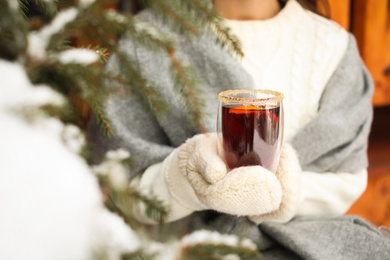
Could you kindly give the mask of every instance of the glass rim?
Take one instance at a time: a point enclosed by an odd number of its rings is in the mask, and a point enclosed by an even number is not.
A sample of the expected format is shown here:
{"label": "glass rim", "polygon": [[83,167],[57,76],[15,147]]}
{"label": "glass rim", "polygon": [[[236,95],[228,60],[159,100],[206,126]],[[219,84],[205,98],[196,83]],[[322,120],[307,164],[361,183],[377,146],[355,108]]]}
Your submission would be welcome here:
{"label": "glass rim", "polygon": [[[278,102],[282,101],[284,97],[283,93],[271,90],[265,89],[238,89],[234,90],[230,90],[224,91],[219,93],[218,97],[219,101],[226,103],[234,103],[232,102],[241,103],[255,103],[274,102]],[[241,94],[243,93],[258,94],[258,93],[269,94],[273,96],[271,97],[259,98],[244,98],[231,96],[229,95],[234,95]]]}

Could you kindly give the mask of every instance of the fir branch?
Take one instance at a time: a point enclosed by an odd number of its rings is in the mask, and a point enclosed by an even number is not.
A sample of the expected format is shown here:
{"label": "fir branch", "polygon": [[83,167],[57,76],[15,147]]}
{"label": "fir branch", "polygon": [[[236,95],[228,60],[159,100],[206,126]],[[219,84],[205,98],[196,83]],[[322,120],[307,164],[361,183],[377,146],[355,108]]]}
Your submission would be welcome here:
{"label": "fir branch", "polygon": [[[125,192],[117,190],[112,184],[109,179],[108,173],[104,175],[100,174],[95,175],[98,179],[100,188],[104,198],[105,206],[112,212],[114,212],[120,216],[124,221],[126,223],[131,226],[131,224],[136,222],[132,215],[133,214],[129,214],[130,210],[126,210],[126,206],[127,207],[131,207],[129,202],[130,200]],[[122,209],[122,205],[124,203],[125,209]]]}
{"label": "fir branch", "polygon": [[[117,16],[115,20],[107,16],[118,13],[102,9],[99,0],[92,4],[87,8],[79,8],[76,14],[61,24],[61,28],[51,28],[50,35],[40,35],[42,39],[48,40],[44,46],[43,54],[37,60],[26,52],[27,38],[27,26],[22,14],[11,12],[6,4],[14,0],[6,1],[0,0],[0,58],[5,58],[13,60],[19,59],[23,64],[33,84],[45,84],[65,95],[68,107],[59,107],[47,105],[39,108],[48,115],[56,117],[66,123],[76,121],[76,111],[81,100],[90,106],[93,114],[100,123],[103,132],[111,133],[112,129],[110,121],[104,109],[104,102],[112,90],[103,83],[124,85],[129,93],[134,93],[156,114],[166,111],[166,105],[160,97],[160,93],[149,83],[142,73],[137,62],[126,56],[116,48],[116,36],[128,28],[132,31],[135,41],[151,49],[168,53],[172,63],[172,76],[174,77],[176,89],[181,93],[188,110],[195,122],[199,125],[201,120],[201,109],[203,104],[198,94],[196,73],[182,63],[175,55],[174,42],[156,27],[142,28],[141,23],[131,17]],[[167,217],[169,211],[158,198],[146,195],[135,188],[127,186],[123,188],[114,187],[106,177],[99,175],[99,181],[104,195],[107,208],[119,214],[129,225],[136,222],[133,216],[133,205],[140,203],[145,206],[145,215],[158,222],[163,223]],[[86,45],[93,50],[101,51],[101,62],[105,62],[108,52],[116,54],[122,62],[121,71],[119,75],[103,70],[103,66],[97,62],[87,65],[72,63],[63,64],[56,59],[60,51],[67,49],[71,44],[67,41],[79,36],[86,36],[83,40],[88,43],[92,41],[94,46]],[[198,26],[205,23],[204,17],[198,22],[196,18],[199,10],[182,7],[180,1],[175,1],[168,0],[168,3],[178,2],[172,7],[164,0],[147,0],[154,3],[155,11],[166,18],[183,35],[197,35],[200,31]],[[122,259],[146,259],[150,256],[145,252],[140,251],[134,254],[124,255]],[[190,254],[207,255],[212,248],[208,249],[189,247],[186,252]],[[231,251],[218,248],[217,253],[212,255],[220,255],[233,253],[246,257],[239,249]],[[60,3],[69,6],[78,6],[78,1],[73,0]],[[57,4],[56,0],[52,1],[36,0],[43,4]],[[131,168],[131,161],[127,159],[123,163]],[[73,94],[80,98],[74,101]],[[169,9],[163,9],[161,5]],[[19,0],[25,2],[29,0]]]}
{"label": "fir branch", "polygon": [[26,63],[26,70],[30,79],[33,84],[46,84],[57,90],[66,96],[69,92],[69,86],[76,83],[72,77],[68,78],[60,69],[61,64],[55,62],[47,61],[38,61],[34,59],[28,59]]}
{"label": "fir branch", "polygon": [[73,124],[78,126],[82,125],[81,119],[77,115],[75,111],[73,106],[71,105],[69,100],[66,101],[64,105],[61,106],[47,105],[40,106],[39,109],[43,111],[47,116],[58,118],[59,120],[68,124]]}
{"label": "fir branch", "polygon": [[180,242],[180,259],[204,259],[208,260],[215,259],[224,259],[228,255],[234,255],[242,259],[259,259],[260,254],[255,243],[249,239],[230,234],[221,234],[216,231],[206,230],[197,230],[183,237]]}
{"label": "fir branch", "polygon": [[94,46],[93,48],[90,44],[88,48],[91,48],[89,49],[96,51],[94,52],[98,53],[99,57],[99,61],[101,64],[105,64],[107,62],[109,55],[108,49],[107,48],[103,48],[99,46]]}
{"label": "fir branch", "polygon": [[168,214],[168,210],[162,201],[156,197],[142,194],[137,188],[127,185],[127,188],[123,190],[118,190],[111,184],[107,175],[103,175],[99,174],[98,176],[101,189],[106,199],[105,203],[106,203],[107,208],[116,213],[123,218],[125,222],[131,226],[136,226],[137,221],[133,218],[133,209],[141,204],[145,205],[145,216],[161,224],[164,223],[166,218]]}
{"label": "fir branch", "polygon": [[99,63],[104,64],[106,63],[110,54],[107,48],[101,47],[99,45],[95,45],[89,44],[87,45],[81,45],[76,48],[81,49],[85,49],[94,51],[99,57]]}
{"label": "fir branch", "polygon": [[182,255],[181,260],[196,260],[200,259],[205,260],[220,260],[224,259],[228,255],[235,255],[239,257],[239,259],[255,260],[261,259],[261,254],[255,249],[246,248],[241,246],[233,246],[222,244],[205,243],[201,243],[186,248],[182,251]]}
{"label": "fir branch", "polygon": [[206,131],[202,125],[201,121],[204,114],[202,110],[204,103],[203,99],[201,97],[201,92],[197,85],[198,85],[196,72],[190,67],[183,66],[172,50],[167,50],[169,56],[171,60],[172,64],[171,72],[174,79],[176,89],[181,95],[185,99],[184,105],[188,111],[188,115],[191,122],[193,122],[200,131],[201,132],[205,133]]}
{"label": "fir branch", "polygon": [[47,47],[46,46],[46,50],[51,52],[54,53],[66,50],[72,48],[71,45],[72,44],[70,40],[65,38],[63,34],[59,33],[54,35],[53,35],[50,40]]}
{"label": "fir branch", "polygon": [[8,60],[15,60],[19,57],[23,56],[27,45],[27,26],[20,7],[16,2],[16,6],[11,4],[11,1],[1,0],[0,3],[0,58]]}
{"label": "fir branch", "polygon": [[128,83],[124,86],[129,92],[127,93],[134,93],[143,103],[148,110],[153,112],[155,115],[159,115],[167,111],[167,106],[165,102],[161,100],[159,92],[152,86],[148,82],[143,76],[141,72],[137,67],[133,66],[133,64],[138,64],[127,55],[117,51],[116,54],[120,61],[122,76],[126,78],[123,82]]}
{"label": "fir branch", "polygon": [[[55,15],[58,11],[58,0],[34,0],[34,1],[36,5],[40,4],[44,9],[45,10],[47,15],[51,16]],[[27,4],[30,4],[28,0],[20,0],[18,1],[22,1]]]}
{"label": "fir branch", "polygon": [[[195,84],[193,79],[196,78],[189,68],[184,68],[174,56],[174,41],[164,34],[157,28],[149,24],[134,18],[129,18],[110,10],[102,13],[104,21],[108,21],[123,30],[122,26],[125,26],[127,34],[137,43],[154,51],[167,51],[173,61],[173,66],[178,72],[174,73],[175,79],[182,79],[176,80],[177,86],[183,85],[187,89],[182,95],[184,99],[192,102],[185,102],[189,109],[189,116],[195,124],[204,132],[203,128],[200,123],[201,117],[200,101],[195,97],[195,93],[192,89]],[[166,111],[167,106],[161,100],[157,91],[148,82],[142,75],[140,70],[134,64],[138,63],[132,60],[123,53],[114,48],[111,52],[115,52],[121,63],[123,77],[120,81],[124,82],[125,89],[127,89],[127,94],[132,93],[142,100],[146,107],[156,115]],[[180,91],[180,87],[176,88]]]}
{"label": "fir branch", "polygon": [[223,20],[217,13],[213,8],[212,4],[208,1],[192,0],[182,0],[180,1],[174,1],[179,3],[177,4],[172,4],[176,9],[181,11],[181,15],[186,18],[187,21],[191,22],[198,30],[200,32],[210,28],[216,34],[217,38],[217,42],[220,46],[225,47],[232,54],[241,57],[244,55],[241,49],[241,44],[239,40],[235,35],[231,34],[229,28],[223,26],[222,22]]}
{"label": "fir branch", "polygon": [[103,108],[102,102],[97,99],[94,99],[89,103],[92,111],[92,113],[96,120],[100,128],[101,134],[102,132],[104,136],[109,138],[113,135],[115,135],[114,130],[108,117],[104,109]]}
{"label": "fir branch", "polygon": [[106,204],[111,211],[116,213],[123,218],[123,219],[125,223],[130,224],[134,222],[135,221],[132,216],[131,214],[127,214],[127,212],[123,210],[122,209],[118,204],[115,198],[111,195],[112,191],[111,191],[108,189],[103,193],[107,195],[108,201],[106,201]]}
{"label": "fir branch", "polygon": [[127,37],[131,37],[131,40],[153,51],[160,52],[164,52],[168,49],[174,49],[175,43],[172,39],[162,32],[161,33],[160,29],[151,24],[138,19],[134,17],[127,22],[126,27],[126,31]]}
{"label": "fir branch", "polygon": [[229,52],[234,55],[236,55],[239,57],[243,57],[244,55],[241,48],[241,44],[237,37],[231,34],[230,32],[230,28],[226,27],[223,27],[220,23],[216,21],[212,25],[215,30],[218,37],[217,36],[217,41],[222,47],[226,47]]}
{"label": "fir branch", "polygon": [[185,13],[183,9],[180,6],[180,1],[173,1],[167,0],[163,1],[159,0],[141,0],[140,2],[146,7],[147,7],[158,17],[172,29],[177,32],[181,35],[188,38],[198,34],[198,30],[192,23],[188,22],[187,17],[188,13]]}
{"label": "fir branch", "polygon": [[147,217],[161,224],[165,222],[165,218],[166,219],[169,212],[163,202],[156,197],[154,196],[146,195],[142,194],[139,190],[133,187],[129,187],[128,192],[129,197],[132,199],[132,203],[138,204],[142,202],[145,206],[145,213]]}
{"label": "fir branch", "polygon": [[28,0],[18,0],[19,5],[21,9],[21,11],[24,17],[27,19],[27,14],[29,11],[29,7],[28,7],[30,3]]}
{"label": "fir branch", "polygon": [[130,253],[124,254],[121,256],[121,260],[150,260],[154,259],[154,257],[147,253],[142,250],[139,250],[133,253]]}
{"label": "fir branch", "polygon": [[[100,48],[106,48],[110,52],[116,47],[118,35],[125,31],[125,25],[128,18],[111,9],[107,10],[95,3],[87,8],[80,8],[78,17],[72,22],[67,25],[63,33],[66,37],[70,37],[76,39],[75,44],[78,46],[83,46],[87,44],[93,43],[94,46],[100,46]],[[122,17],[119,19],[116,17]]]}
{"label": "fir branch", "polygon": [[185,15],[186,19],[190,19],[188,20],[192,22],[191,23],[195,24],[203,30],[206,29],[209,24],[209,20],[207,16],[204,9],[211,10],[212,6],[211,1],[209,1],[200,3],[190,0],[182,0],[180,1],[176,1],[180,4],[180,8]]}
{"label": "fir branch", "polygon": [[209,23],[217,36],[217,41],[222,47],[226,46],[229,51],[233,54],[237,55],[242,58],[244,55],[241,49],[241,44],[239,40],[236,36],[231,34],[229,28],[223,26],[221,22],[222,22],[222,18],[218,15],[214,9],[208,7],[203,3],[198,0],[184,0],[186,2],[190,1],[201,10],[208,20]]}
{"label": "fir branch", "polygon": [[[103,107],[104,100],[110,93],[109,89],[102,87],[101,77],[103,77],[102,71],[102,67],[90,65],[87,66],[73,63],[63,64],[54,60],[40,61],[42,62],[29,61],[28,65],[28,69],[30,80],[35,84],[46,84],[57,90],[66,96],[75,107],[72,111],[77,111],[80,118],[80,123],[88,117],[80,109],[81,107],[79,103],[82,102],[88,105],[91,109],[93,115],[99,124],[100,128],[105,136],[110,136],[114,134],[114,131]],[[66,123],[74,123],[74,118],[61,118]],[[83,125],[78,124],[82,128]]]}
{"label": "fir branch", "polygon": [[68,97],[71,91],[73,91],[86,100],[91,96],[100,94],[101,96],[105,94],[98,92],[106,90],[102,89],[97,91],[95,86],[100,86],[100,75],[102,68],[91,65],[86,65],[75,63],[62,63],[55,59],[49,59],[42,61],[28,60],[26,66],[30,80],[35,84],[46,84],[57,90]]}
{"label": "fir branch", "polygon": [[38,106],[22,105],[20,107],[10,110],[23,118],[26,122],[31,123],[35,122],[36,119],[43,117],[52,117],[57,118],[63,122],[76,125],[80,125],[80,120],[75,114],[73,107],[69,103],[69,99],[61,105],[47,104]]}
{"label": "fir branch", "polygon": [[197,33],[196,32],[196,29],[188,23],[186,21],[183,17],[178,14],[171,8],[163,2],[159,0],[152,0],[158,9],[165,11],[161,13],[166,13],[167,15],[171,17],[175,20],[181,25],[189,32],[193,34]]}

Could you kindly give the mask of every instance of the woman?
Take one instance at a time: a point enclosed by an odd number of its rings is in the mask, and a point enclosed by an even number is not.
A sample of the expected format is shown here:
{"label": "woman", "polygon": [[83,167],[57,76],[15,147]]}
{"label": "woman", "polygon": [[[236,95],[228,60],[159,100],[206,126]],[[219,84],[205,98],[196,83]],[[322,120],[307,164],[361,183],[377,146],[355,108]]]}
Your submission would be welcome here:
{"label": "woman", "polygon": [[[204,126],[209,133],[215,132],[218,93],[225,90],[241,88],[246,89],[266,88],[283,92],[285,96],[284,102],[285,116],[284,144],[278,169],[273,173],[259,166],[243,167],[230,171],[218,154],[215,134],[198,134],[198,129],[190,124],[174,89],[174,83],[166,76],[169,72],[169,58],[163,54],[157,55],[127,39],[121,40],[122,48],[139,61],[147,78],[160,89],[162,97],[170,106],[170,114],[154,117],[149,115],[137,101],[117,95],[109,100],[107,108],[117,133],[116,139],[105,140],[97,138],[93,142],[100,143],[105,149],[123,147],[136,157],[137,167],[130,175],[144,172],[136,178],[141,188],[155,194],[169,205],[171,212],[168,220],[175,224],[186,221],[188,230],[208,226],[221,232],[232,233],[252,238],[258,245],[265,257],[287,258],[336,259],[346,256],[364,259],[371,254],[374,243],[382,250],[386,242],[380,233],[358,218],[341,217],[365,189],[367,174],[367,139],[372,118],[371,98],[373,90],[372,81],[360,58],[353,36],[333,22],[306,9],[296,0],[283,1],[271,0],[213,0],[214,7],[243,44],[244,58],[236,60],[216,44],[213,37],[207,34],[195,42],[177,36],[147,10],[141,13],[138,17],[161,28],[177,39],[177,55],[180,59],[193,65],[201,79],[200,86],[204,93],[202,97],[209,115],[205,117]],[[108,69],[117,70],[118,66],[116,58],[112,57]],[[369,237],[370,242],[354,239],[362,235]]]}

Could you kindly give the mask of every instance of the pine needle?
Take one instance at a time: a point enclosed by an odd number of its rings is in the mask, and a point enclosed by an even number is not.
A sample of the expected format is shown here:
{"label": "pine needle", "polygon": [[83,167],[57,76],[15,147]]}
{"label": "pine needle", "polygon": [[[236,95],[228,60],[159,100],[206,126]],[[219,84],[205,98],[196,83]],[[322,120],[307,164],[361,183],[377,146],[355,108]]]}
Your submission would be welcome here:
{"label": "pine needle", "polygon": [[204,106],[204,102],[201,96],[201,91],[198,87],[197,76],[194,70],[190,67],[183,66],[183,65],[176,56],[172,49],[167,51],[172,63],[171,73],[175,83],[175,87],[185,101],[183,104],[187,111],[191,122],[195,124],[202,133],[205,130],[201,123],[203,115],[205,114],[202,109]]}
{"label": "pine needle", "polygon": [[169,212],[165,204],[155,196],[145,195],[142,193],[137,189],[133,187],[129,187],[128,192],[129,197],[132,199],[133,203],[137,204],[142,203],[145,205],[145,215],[149,218],[157,222],[158,223],[163,224],[168,215]]}
{"label": "pine needle", "polygon": [[198,0],[183,0],[186,2],[190,1],[197,7],[201,10],[206,17],[211,27],[217,36],[217,41],[222,47],[226,47],[233,55],[237,55],[242,58],[244,55],[241,49],[241,44],[239,40],[236,36],[231,34],[229,28],[222,26],[222,18],[218,15],[214,9],[209,7],[203,3]]}
{"label": "pine needle", "polygon": [[30,3],[28,0],[18,0],[19,5],[21,9],[21,11],[24,17],[27,19],[27,15],[29,11],[29,7],[28,7]]}
{"label": "pine needle", "polygon": [[181,35],[187,38],[198,34],[197,28],[192,24],[187,21],[186,16],[182,9],[180,7],[180,1],[163,0],[141,0],[142,3],[147,7],[158,17],[166,24],[172,29],[177,32]]}
{"label": "pine needle", "polygon": [[182,256],[181,260],[196,260],[200,259],[205,260],[220,260],[224,259],[228,255],[235,255],[239,257],[239,259],[247,259],[256,260],[261,259],[261,255],[256,249],[252,249],[238,245],[239,246],[232,246],[224,244],[204,243],[200,243],[186,248],[182,251]]}
{"label": "pine needle", "polygon": [[92,111],[92,113],[96,120],[100,128],[101,134],[102,132],[105,137],[109,138],[114,135],[115,135],[114,130],[108,117],[104,109],[103,108],[102,102],[97,100],[96,98],[89,103]]}
{"label": "pine needle", "polygon": [[137,252],[125,254],[122,255],[121,260],[150,260],[155,259],[154,257],[149,254],[148,254],[142,250],[138,250]]}
{"label": "pine needle", "polygon": [[90,44],[86,46],[82,45],[81,45],[77,48],[82,49],[84,49],[91,50],[97,53],[99,57],[99,63],[104,64],[107,62],[108,58],[110,53],[109,53],[107,48],[101,47],[98,45],[92,45]]}
{"label": "pine needle", "polygon": [[137,62],[133,61],[131,57],[117,50],[116,54],[120,61],[122,76],[126,78],[123,82],[128,83],[123,86],[128,89],[129,93],[132,93],[143,102],[144,106],[155,115],[159,115],[167,111],[168,108],[166,104],[160,97],[160,93],[156,89],[156,88],[149,84],[146,78],[143,76],[141,71],[136,67],[132,64],[137,64]]}
{"label": "pine needle", "polygon": [[126,25],[126,34],[132,40],[141,45],[153,51],[159,52],[163,52],[167,49],[174,49],[175,42],[158,28],[151,24],[143,21],[134,17],[134,18],[130,19]]}
{"label": "pine needle", "polygon": [[256,244],[250,239],[232,234],[222,234],[215,231],[203,229],[204,230],[197,230],[184,236],[179,243],[181,251],[179,259],[204,259],[208,260],[217,259],[225,259],[229,255],[239,259],[259,259],[261,255],[258,250]]}

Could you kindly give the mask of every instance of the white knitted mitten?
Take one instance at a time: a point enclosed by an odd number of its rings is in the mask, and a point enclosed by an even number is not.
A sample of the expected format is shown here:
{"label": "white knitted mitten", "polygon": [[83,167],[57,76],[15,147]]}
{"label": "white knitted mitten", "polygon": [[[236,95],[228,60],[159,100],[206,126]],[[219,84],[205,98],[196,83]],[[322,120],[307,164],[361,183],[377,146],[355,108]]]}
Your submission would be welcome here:
{"label": "white knitted mitten", "polygon": [[217,134],[201,134],[190,139],[179,148],[178,157],[181,175],[183,174],[193,189],[198,199],[206,208],[215,210],[221,212],[239,216],[261,215],[275,211],[280,208],[282,196],[282,189],[280,184],[274,173],[260,166],[252,166],[236,168],[228,172],[226,165],[222,159],[218,154],[217,138]]}
{"label": "white knitted mitten", "polygon": [[277,170],[275,174],[279,181],[282,187],[282,200],[279,208],[272,212],[249,217],[250,220],[255,223],[258,224],[264,221],[268,221],[284,223],[289,221],[295,214],[297,209],[299,198],[300,189],[301,183],[301,175],[302,171],[295,151],[290,144],[284,143],[282,147],[281,152],[280,158]]}

